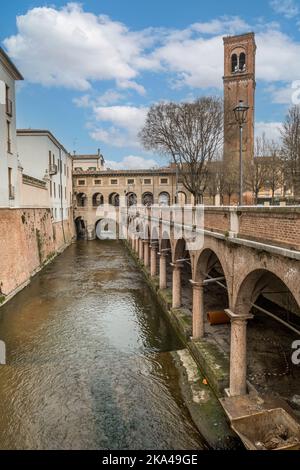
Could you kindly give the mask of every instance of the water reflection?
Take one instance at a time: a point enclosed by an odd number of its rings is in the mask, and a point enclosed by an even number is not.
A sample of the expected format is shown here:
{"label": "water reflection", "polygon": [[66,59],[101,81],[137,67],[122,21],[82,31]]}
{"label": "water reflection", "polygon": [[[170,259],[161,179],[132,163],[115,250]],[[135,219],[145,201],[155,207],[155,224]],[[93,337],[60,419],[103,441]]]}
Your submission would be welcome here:
{"label": "water reflection", "polygon": [[0,448],[5,449],[193,449],[202,447],[201,438],[190,419],[178,388],[178,376],[170,352],[182,346],[161,313],[143,279],[119,242],[78,242],[72,246],[41,273],[33,279],[32,283],[0,310],[0,337],[7,345],[8,365],[0,368]]}

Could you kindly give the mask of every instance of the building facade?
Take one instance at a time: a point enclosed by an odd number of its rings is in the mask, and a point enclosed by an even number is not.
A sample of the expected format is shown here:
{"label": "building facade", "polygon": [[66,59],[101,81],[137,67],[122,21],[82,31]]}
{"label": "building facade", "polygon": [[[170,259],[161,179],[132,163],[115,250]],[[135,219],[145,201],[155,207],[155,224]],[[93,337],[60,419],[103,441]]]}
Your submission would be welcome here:
{"label": "building facade", "polygon": [[23,129],[17,131],[17,140],[19,156],[23,174],[23,186],[31,183],[40,186],[44,183],[46,192],[46,198],[35,199],[31,189],[30,198],[24,187],[22,192],[23,198],[23,205],[27,206],[38,207],[43,206],[47,200],[46,207],[50,207],[54,223],[60,222],[63,220],[68,220],[71,214],[72,200],[72,158],[62,144],[56,139],[52,133],[47,130],[41,130]]}
{"label": "building facade", "polygon": [[0,182],[0,207],[4,208],[11,207],[17,207],[19,203],[18,172],[17,144],[16,139],[16,113],[15,82],[18,80],[23,80],[22,76],[15,66],[11,61],[4,51],[0,47]]}
{"label": "building facade", "polygon": [[185,189],[179,179],[175,168],[172,166],[165,168],[161,168],[150,170],[105,170],[101,171],[89,170],[74,168],[73,173],[74,214],[77,230],[83,236],[91,239],[95,238],[95,227],[99,219],[97,212],[98,206],[109,205],[117,207],[126,204],[127,206],[138,205],[142,205],[147,206],[155,204],[163,206],[177,204],[192,204],[191,194]]}

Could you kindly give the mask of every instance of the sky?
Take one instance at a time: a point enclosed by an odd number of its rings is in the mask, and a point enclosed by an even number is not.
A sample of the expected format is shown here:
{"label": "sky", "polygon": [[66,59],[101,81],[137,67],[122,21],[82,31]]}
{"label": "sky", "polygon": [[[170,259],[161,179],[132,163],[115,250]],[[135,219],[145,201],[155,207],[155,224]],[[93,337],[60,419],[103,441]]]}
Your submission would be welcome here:
{"label": "sky", "polygon": [[252,2],[209,0],[90,0],[79,2],[33,0],[29,1],[12,0],[2,5],[0,21],[0,43],[26,79],[17,85],[17,127],[49,129],[71,153],[96,153],[99,147],[110,168],[148,168],[167,163],[163,158],[145,151],[140,145],[137,135],[143,124],[149,107],[162,100],[184,101],[207,95],[222,95],[223,57],[223,36],[255,31],[257,47],[256,72],[256,135],[266,134],[269,138],[278,139],[280,126],[289,107],[300,101],[300,0],[254,0]]}

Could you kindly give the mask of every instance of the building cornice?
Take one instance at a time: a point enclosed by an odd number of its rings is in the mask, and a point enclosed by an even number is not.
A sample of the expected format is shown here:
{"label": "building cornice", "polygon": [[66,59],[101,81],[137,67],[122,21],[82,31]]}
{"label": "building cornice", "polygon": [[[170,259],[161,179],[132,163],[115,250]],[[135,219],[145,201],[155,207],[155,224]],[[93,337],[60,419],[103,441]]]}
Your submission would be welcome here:
{"label": "building cornice", "polygon": [[49,138],[57,147],[63,150],[66,154],[70,155],[70,154],[65,148],[55,137],[49,130],[37,129],[17,129],[17,136],[45,136]]}
{"label": "building cornice", "polygon": [[150,169],[144,170],[106,170],[73,170],[73,176],[76,177],[88,176],[105,177],[129,176],[149,176],[172,175],[176,174],[176,169],[157,168],[159,169],[148,170]]}
{"label": "building cornice", "polygon": [[4,50],[0,47],[0,61],[10,75],[14,80],[24,80],[24,79],[22,75],[14,64]]}

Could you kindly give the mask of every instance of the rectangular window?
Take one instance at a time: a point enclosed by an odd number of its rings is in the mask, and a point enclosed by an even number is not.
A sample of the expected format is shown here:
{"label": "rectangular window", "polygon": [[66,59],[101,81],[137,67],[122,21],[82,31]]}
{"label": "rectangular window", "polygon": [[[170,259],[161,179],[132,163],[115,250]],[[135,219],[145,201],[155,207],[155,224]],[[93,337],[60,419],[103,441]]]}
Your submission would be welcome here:
{"label": "rectangular window", "polygon": [[111,185],[117,185],[118,184],[118,180],[116,179],[111,179],[110,182]]}
{"label": "rectangular window", "polygon": [[69,176],[69,167],[67,165],[67,179]]}
{"label": "rectangular window", "polygon": [[53,161],[53,165],[55,165],[55,156],[53,153],[52,157]]}
{"label": "rectangular window", "polygon": [[52,197],[52,182],[50,179],[50,197]]}
{"label": "rectangular window", "polygon": [[67,199],[67,189],[65,185],[65,199]]}
{"label": "rectangular window", "polygon": [[102,183],[101,179],[95,179],[94,181],[94,185],[101,185]]}
{"label": "rectangular window", "polygon": [[86,182],[86,181],[81,179],[79,180],[78,181],[78,186],[85,186]]}
{"label": "rectangular window", "polygon": [[160,184],[168,184],[168,178],[161,178],[160,180]]}
{"label": "rectangular window", "polygon": [[127,179],[127,183],[128,185],[132,185],[135,184],[135,180],[133,179]]}
{"label": "rectangular window", "polygon": [[9,195],[9,199],[14,199],[14,187],[12,183],[12,168],[8,168],[8,179]]}
{"label": "rectangular window", "polygon": [[50,150],[49,152],[49,169],[50,169],[52,162],[52,155]]}
{"label": "rectangular window", "polygon": [[6,102],[6,114],[11,117],[12,115],[12,102],[10,98],[10,88],[7,84],[5,88]]}
{"label": "rectangular window", "polygon": [[149,178],[145,179],[144,180],[144,185],[148,185],[152,184],[152,180]]}
{"label": "rectangular window", "polygon": [[55,197],[56,199],[56,184],[54,181],[53,186],[54,199]]}
{"label": "rectangular window", "polygon": [[11,153],[11,126],[10,121],[7,121],[7,152],[10,153]]}

